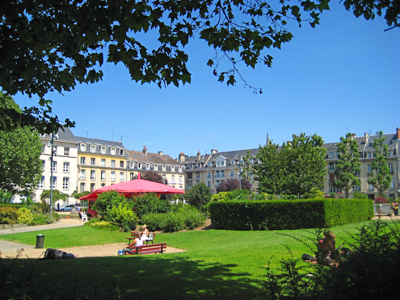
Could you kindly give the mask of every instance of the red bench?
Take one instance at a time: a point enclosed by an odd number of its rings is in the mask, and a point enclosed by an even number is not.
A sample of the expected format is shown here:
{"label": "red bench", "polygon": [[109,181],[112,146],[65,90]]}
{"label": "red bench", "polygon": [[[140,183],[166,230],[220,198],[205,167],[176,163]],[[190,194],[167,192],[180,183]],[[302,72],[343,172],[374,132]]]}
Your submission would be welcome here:
{"label": "red bench", "polygon": [[132,249],[132,253],[126,253],[126,255],[133,255],[137,254],[138,255],[142,254],[163,253],[167,247],[167,243],[161,243],[159,244],[145,245],[137,247],[135,247]]}

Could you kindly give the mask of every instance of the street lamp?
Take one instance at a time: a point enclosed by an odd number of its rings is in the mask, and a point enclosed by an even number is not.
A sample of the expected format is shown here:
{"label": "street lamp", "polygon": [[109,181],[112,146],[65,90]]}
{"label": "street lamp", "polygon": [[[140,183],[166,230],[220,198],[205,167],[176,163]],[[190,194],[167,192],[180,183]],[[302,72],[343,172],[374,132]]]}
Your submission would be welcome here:
{"label": "street lamp", "polygon": [[52,132],[51,137],[50,145],[51,149],[51,159],[50,157],[51,164],[51,168],[50,185],[50,216],[52,219],[53,205],[53,180],[54,182],[53,175],[53,158],[55,154],[54,151],[54,135]]}
{"label": "street lamp", "polygon": [[239,185],[239,189],[241,189],[241,178],[242,168],[241,170],[243,163],[243,157],[240,157],[238,162],[238,166],[239,170],[238,168]]}

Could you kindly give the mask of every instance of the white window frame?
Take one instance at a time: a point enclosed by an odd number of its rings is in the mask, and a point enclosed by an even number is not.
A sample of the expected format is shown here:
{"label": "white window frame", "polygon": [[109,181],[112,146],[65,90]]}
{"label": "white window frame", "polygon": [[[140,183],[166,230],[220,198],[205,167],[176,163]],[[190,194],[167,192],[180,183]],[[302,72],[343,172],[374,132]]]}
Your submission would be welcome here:
{"label": "white window frame", "polygon": [[92,157],[91,159],[90,157],[90,164],[92,165],[96,165],[96,159]]}
{"label": "white window frame", "polygon": [[52,168],[53,172],[57,172],[57,163],[58,162],[54,161],[52,163]]}
{"label": "white window frame", "polygon": [[124,180],[124,172],[120,172],[120,181],[123,182]]}
{"label": "white window frame", "polygon": [[111,155],[115,155],[116,153],[116,149],[114,148],[110,148],[110,151]]}
{"label": "white window frame", "polygon": [[81,151],[86,151],[86,145],[85,144],[81,144],[80,147]]}
{"label": "white window frame", "polygon": [[111,181],[114,182],[115,182],[115,171],[111,171]]}
{"label": "white window frame", "polygon": [[46,177],[42,176],[39,181],[38,185],[38,189],[43,189],[44,187],[45,178]]}
{"label": "white window frame", "polygon": [[64,162],[63,165],[63,172],[65,173],[69,173],[69,171],[70,163],[68,162]]}
{"label": "white window frame", "polygon": [[106,159],[101,159],[101,166],[106,166]]}
{"label": "white window frame", "polygon": [[95,145],[91,145],[90,148],[90,152],[95,153],[96,151],[96,146]]}
{"label": "white window frame", "polygon": [[86,178],[86,170],[85,169],[81,169],[80,172],[80,178],[81,180],[85,180]]}
{"label": "white window frame", "polygon": [[91,180],[95,180],[96,178],[96,174],[95,170],[91,170],[90,174],[90,178]]}
{"label": "white window frame", "polygon": [[64,147],[64,156],[69,156],[70,150],[70,148],[68,147]]}
{"label": "white window frame", "polygon": [[101,149],[101,154],[105,154],[106,152],[106,147],[102,146]]}
{"label": "white window frame", "polygon": [[111,160],[111,167],[115,167],[115,160]]}
{"label": "white window frame", "polygon": [[69,190],[69,177],[63,177],[63,190]]}
{"label": "white window frame", "polygon": [[106,180],[106,173],[103,169],[101,172],[101,179],[102,181]]}
{"label": "white window frame", "polygon": [[80,164],[81,164],[85,165],[86,163],[86,157],[80,157]]}

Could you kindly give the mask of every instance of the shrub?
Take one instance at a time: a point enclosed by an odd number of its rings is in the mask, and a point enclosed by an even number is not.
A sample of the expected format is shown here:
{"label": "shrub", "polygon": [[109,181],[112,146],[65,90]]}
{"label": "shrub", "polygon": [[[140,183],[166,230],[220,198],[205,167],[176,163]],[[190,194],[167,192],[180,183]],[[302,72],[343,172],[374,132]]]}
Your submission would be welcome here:
{"label": "shrub", "polygon": [[21,208],[17,211],[18,223],[23,224],[29,224],[32,222],[33,218],[32,214],[30,210],[30,209],[25,208]]}
{"label": "shrub", "polygon": [[164,232],[172,232],[179,231],[183,229],[185,224],[185,219],[183,213],[178,213],[170,212],[166,214],[164,214],[164,220],[162,224],[162,228]]}
{"label": "shrub", "polygon": [[99,197],[98,197],[93,206],[93,209],[98,212],[99,216],[100,214],[100,219],[108,221],[109,219],[109,212],[113,207],[118,205],[120,203],[127,202],[125,196],[121,195],[116,191],[110,191],[102,193]]}
{"label": "shrub", "polygon": [[88,226],[99,229],[103,230],[112,231],[116,231],[120,230],[120,227],[111,223],[106,221],[102,221],[98,219],[94,222],[86,222],[85,225]]}
{"label": "shrub", "polygon": [[212,195],[211,190],[204,182],[200,182],[192,187],[188,192],[186,192],[185,196],[188,200],[190,204],[197,208],[199,210],[205,213],[207,213],[208,209],[207,205],[210,201]]}
{"label": "shrub", "polygon": [[376,204],[384,204],[388,203],[387,199],[384,197],[378,197],[374,199],[373,203]]}
{"label": "shrub", "polygon": [[149,214],[142,216],[141,221],[142,223],[147,225],[148,230],[151,231],[162,230],[163,228],[163,223],[165,218],[164,215],[166,214],[149,213]]}
{"label": "shrub", "polygon": [[368,195],[364,193],[360,192],[357,192],[353,193],[353,198],[356,199],[368,199]]}
{"label": "shrub", "polygon": [[166,213],[170,211],[171,210],[171,206],[169,202],[170,201],[159,199],[156,194],[152,193],[147,193],[141,196],[135,197],[133,204],[133,208],[135,211],[138,217],[140,218],[144,215],[151,213]]}
{"label": "shrub", "polygon": [[133,230],[136,228],[137,222],[137,218],[135,214],[132,210],[126,203],[121,203],[116,206],[113,206],[108,212],[108,218],[114,225],[119,226],[122,230],[123,231],[128,231]]}
{"label": "shrub", "polygon": [[205,218],[205,216],[204,215],[194,211],[188,210],[185,212],[183,212],[184,216],[184,222],[185,228],[191,230],[196,228],[204,224]]}
{"label": "shrub", "polygon": [[0,207],[0,224],[13,224],[17,223],[18,219],[18,215],[17,214],[18,208],[14,207],[4,206],[6,207]]}
{"label": "shrub", "polygon": [[46,214],[37,213],[33,213],[32,216],[32,221],[28,224],[32,226],[35,225],[42,225],[49,224],[53,222],[52,218],[50,218],[50,216]]}

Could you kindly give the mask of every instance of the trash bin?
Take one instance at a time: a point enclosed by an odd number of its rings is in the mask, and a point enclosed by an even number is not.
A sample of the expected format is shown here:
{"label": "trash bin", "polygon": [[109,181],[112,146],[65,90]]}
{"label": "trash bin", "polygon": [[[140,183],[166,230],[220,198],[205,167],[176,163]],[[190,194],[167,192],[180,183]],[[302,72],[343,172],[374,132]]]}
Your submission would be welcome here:
{"label": "trash bin", "polygon": [[44,239],[45,235],[43,235],[39,234],[38,236],[37,234],[36,247],[37,248],[44,248]]}

